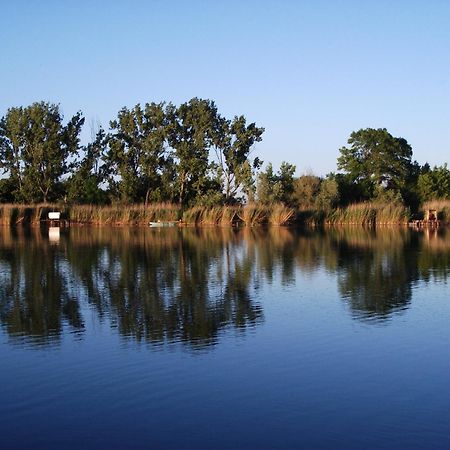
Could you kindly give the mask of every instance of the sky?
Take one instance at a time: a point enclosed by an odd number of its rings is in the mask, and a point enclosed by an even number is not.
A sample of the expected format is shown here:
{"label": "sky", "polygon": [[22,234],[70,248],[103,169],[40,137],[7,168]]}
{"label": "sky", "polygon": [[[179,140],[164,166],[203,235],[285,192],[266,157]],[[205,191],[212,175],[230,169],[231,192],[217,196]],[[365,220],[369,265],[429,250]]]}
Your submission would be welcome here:
{"label": "sky", "polygon": [[413,158],[422,164],[439,165],[450,161],[450,1],[442,0],[354,0],[202,1],[198,0],[98,1],[0,0],[0,117],[12,106],[26,106],[37,100],[59,103],[66,119],[81,109],[86,120],[82,141],[89,142],[92,129],[100,124],[105,128],[123,106],[131,107],[138,103],[169,101],[179,104],[194,97],[214,99],[220,113],[229,118],[240,114],[265,129],[262,142],[256,144],[253,154],[276,168],[285,160],[297,166],[297,175],[308,173],[323,175],[336,170],[336,161],[351,132],[363,128],[387,128],[392,135],[407,139],[413,149]]}

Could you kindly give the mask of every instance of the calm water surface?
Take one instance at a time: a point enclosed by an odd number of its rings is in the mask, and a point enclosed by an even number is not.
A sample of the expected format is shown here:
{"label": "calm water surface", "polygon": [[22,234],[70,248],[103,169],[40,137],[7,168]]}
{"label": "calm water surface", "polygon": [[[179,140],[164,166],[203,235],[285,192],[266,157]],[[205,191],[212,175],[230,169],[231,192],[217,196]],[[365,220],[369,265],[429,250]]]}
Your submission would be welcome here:
{"label": "calm water surface", "polygon": [[284,229],[180,229],[138,229],[74,228],[63,230],[1,228],[0,239],[0,449],[29,448],[119,448],[229,449],[310,448],[450,448],[450,231],[429,232],[389,229],[376,232],[360,228],[308,233]]}

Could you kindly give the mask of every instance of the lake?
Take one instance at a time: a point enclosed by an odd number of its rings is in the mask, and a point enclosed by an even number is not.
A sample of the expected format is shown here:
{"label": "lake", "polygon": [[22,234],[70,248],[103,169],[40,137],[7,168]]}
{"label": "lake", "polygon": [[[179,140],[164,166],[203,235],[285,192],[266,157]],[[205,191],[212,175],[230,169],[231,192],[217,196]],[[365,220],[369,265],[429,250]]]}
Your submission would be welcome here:
{"label": "lake", "polygon": [[283,228],[205,229],[81,228],[60,229],[0,227],[0,447],[4,449],[27,448],[58,449],[64,448],[251,449],[315,448],[426,449],[450,448],[450,230],[428,230],[343,228],[325,231],[302,231]]}

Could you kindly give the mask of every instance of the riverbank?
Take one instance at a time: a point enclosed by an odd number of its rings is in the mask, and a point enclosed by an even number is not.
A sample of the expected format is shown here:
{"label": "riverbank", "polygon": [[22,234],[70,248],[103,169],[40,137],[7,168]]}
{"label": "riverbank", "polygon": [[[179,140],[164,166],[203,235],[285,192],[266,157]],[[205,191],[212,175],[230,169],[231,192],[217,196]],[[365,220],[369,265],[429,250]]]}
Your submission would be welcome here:
{"label": "riverbank", "polygon": [[267,224],[279,226],[295,223],[297,219],[295,210],[279,204],[269,206],[257,205],[205,207],[195,207],[184,209],[174,204],[124,205],[101,206],[95,205],[77,205],[45,204],[29,205],[1,204],[0,209],[0,224],[5,225],[35,225],[47,221],[49,212],[56,211],[61,212],[60,219],[75,224],[106,225],[118,226],[123,225],[147,225],[151,222],[171,222],[175,221],[187,226],[231,226],[235,225],[254,226]]}
{"label": "riverbank", "polygon": [[[25,225],[35,225],[47,221],[49,211],[60,211],[61,219],[74,224],[104,225],[119,226],[124,225],[145,226],[152,222],[176,221],[185,226],[251,226],[270,225],[279,226],[295,224],[309,226],[334,225],[359,225],[366,226],[389,225],[407,225],[413,218],[409,209],[401,205],[373,203],[366,202],[329,210],[298,210],[279,204],[268,205],[252,204],[241,206],[194,207],[186,209],[174,204],[128,205],[114,205],[108,206],[84,205],[44,204],[30,205],[0,204],[0,224],[12,226]],[[446,224],[450,223],[450,201],[443,200],[425,203],[416,218],[423,217],[424,211],[431,209],[436,210],[441,223]]]}

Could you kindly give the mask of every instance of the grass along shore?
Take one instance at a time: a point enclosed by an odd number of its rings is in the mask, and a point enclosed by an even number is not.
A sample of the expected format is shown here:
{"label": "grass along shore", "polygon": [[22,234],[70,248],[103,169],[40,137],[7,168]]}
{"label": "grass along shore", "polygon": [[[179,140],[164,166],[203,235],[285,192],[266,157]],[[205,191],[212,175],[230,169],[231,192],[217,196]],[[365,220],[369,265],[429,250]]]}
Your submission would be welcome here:
{"label": "grass along shore", "polygon": [[266,224],[277,225],[285,225],[295,221],[296,211],[279,204],[270,206],[250,205],[232,207],[228,206],[206,207],[198,206],[183,210],[179,205],[162,203],[163,204],[137,205],[115,205],[109,206],[87,205],[38,204],[34,205],[6,204],[0,204],[0,224],[13,226],[22,224],[35,225],[47,220],[49,211],[61,211],[61,219],[79,224],[106,225],[147,225],[152,221],[179,221],[183,224],[202,226],[228,226],[240,224],[248,226],[254,226]]}
{"label": "grass along shore", "polygon": [[[328,211],[314,210],[296,210],[280,204],[267,205],[251,204],[240,206],[227,206],[205,207],[197,206],[184,210],[178,205],[166,203],[145,205],[114,205],[108,206],[82,205],[40,204],[33,205],[7,204],[0,204],[0,224],[5,225],[38,224],[47,219],[50,211],[61,211],[61,219],[80,224],[105,225],[147,225],[151,221],[179,221],[185,225],[208,226],[225,226],[238,225],[249,226],[270,225],[279,226],[293,224],[300,224],[310,226],[331,225],[359,225],[366,226],[407,224],[411,218],[409,209],[400,205],[363,202]],[[424,204],[422,210],[437,209],[440,220],[444,223],[450,223],[450,200],[440,200]]]}

